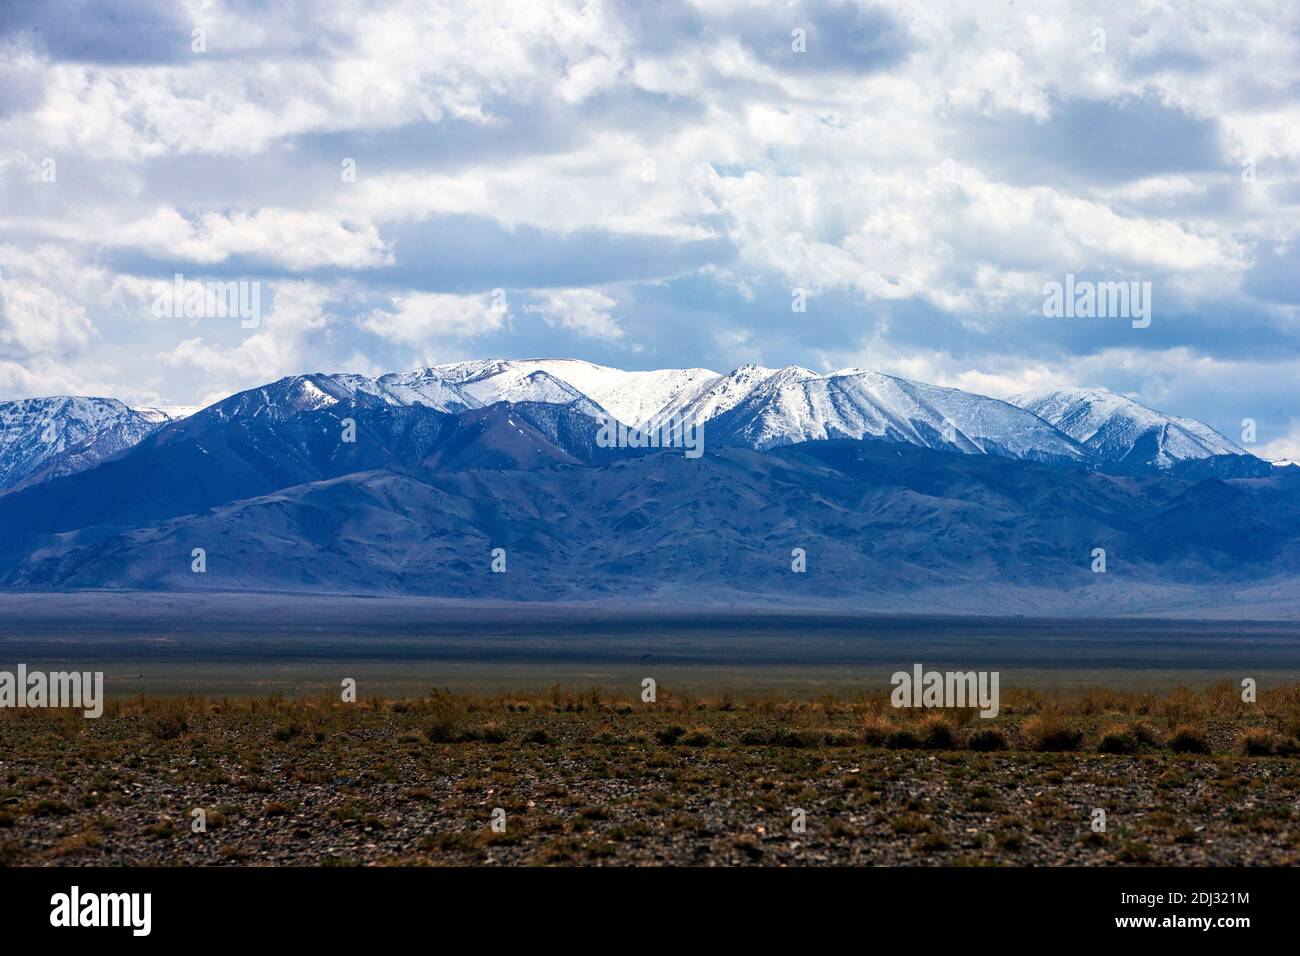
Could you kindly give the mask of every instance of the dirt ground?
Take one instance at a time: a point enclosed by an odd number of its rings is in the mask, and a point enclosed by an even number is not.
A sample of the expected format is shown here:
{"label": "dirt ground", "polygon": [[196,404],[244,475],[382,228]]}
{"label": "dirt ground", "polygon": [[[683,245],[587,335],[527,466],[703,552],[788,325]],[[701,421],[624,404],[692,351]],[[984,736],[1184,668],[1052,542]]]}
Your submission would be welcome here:
{"label": "dirt ground", "polygon": [[113,702],[100,720],[56,711],[8,711],[0,716],[0,862],[12,865],[371,865],[538,865],[937,865],[1294,864],[1300,861],[1300,744],[1295,740],[1298,688],[1281,689],[1248,706],[1222,687],[1161,697],[1095,692],[1070,700],[1011,693],[999,718],[893,711],[882,697],[851,701],[713,700],[663,696],[657,704],[605,699],[598,691],[487,699],[435,694],[419,701],[217,701],[159,699]]}

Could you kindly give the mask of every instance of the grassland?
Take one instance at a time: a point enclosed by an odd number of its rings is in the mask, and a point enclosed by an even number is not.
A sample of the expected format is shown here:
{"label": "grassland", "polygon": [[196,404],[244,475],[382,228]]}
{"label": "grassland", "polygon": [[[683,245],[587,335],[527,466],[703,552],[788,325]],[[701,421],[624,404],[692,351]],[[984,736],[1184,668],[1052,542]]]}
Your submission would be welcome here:
{"label": "grassland", "polygon": [[[1000,716],[988,721],[969,711],[894,710],[884,692],[848,698],[792,699],[773,695],[694,697],[660,688],[655,704],[591,689],[467,696],[440,692],[402,700],[137,698],[111,700],[98,721],[65,711],[0,710],[0,862],[8,864],[337,864],[685,864],[690,865],[1295,864],[1300,856],[1300,685],[1265,689],[1256,703],[1242,703],[1238,687],[1225,682],[1201,690],[1044,692],[1004,687]],[[489,826],[497,807],[506,813],[504,833]],[[1106,832],[1091,828],[1097,808],[1106,811]],[[195,809],[204,810],[206,830],[192,829]],[[807,827],[795,830],[796,809],[803,811]]]}

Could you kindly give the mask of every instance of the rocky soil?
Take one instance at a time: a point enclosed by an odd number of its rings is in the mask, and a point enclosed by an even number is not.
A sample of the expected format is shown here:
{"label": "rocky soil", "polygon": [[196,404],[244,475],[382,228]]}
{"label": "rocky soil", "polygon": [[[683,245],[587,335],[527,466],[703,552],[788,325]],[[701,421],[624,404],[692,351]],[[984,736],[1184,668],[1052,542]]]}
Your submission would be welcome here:
{"label": "rocky soil", "polygon": [[[1056,753],[1025,749],[1023,718],[1013,714],[995,721],[1013,749],[982,752],[968,749],[983,721],[965,720],[942,750],[864,733],[861,708],[828,704],[688,705],[661,711],[639,705],[601,703],[516,701],[325,704],[156,702],[113,708],[98,721],[52,712],[7,712],[0,721],[0,861],[9,864],[357,865],[386,864],[968,865],[1293,864],[1300,862],[1300,757],[1239,753],[1236,719],[1205,725],[1212,754],[1174,753],[1159,739],[1128,753],[1097,753],[1099,729],[1117,718],[1081,719],[1082,750]],[[1091,828],[1097,808],[1107,813],[1104,834]],[[504,812],[504,833],[491,827],[496,809]],[[207,826],[195,832],[196,809]]]}

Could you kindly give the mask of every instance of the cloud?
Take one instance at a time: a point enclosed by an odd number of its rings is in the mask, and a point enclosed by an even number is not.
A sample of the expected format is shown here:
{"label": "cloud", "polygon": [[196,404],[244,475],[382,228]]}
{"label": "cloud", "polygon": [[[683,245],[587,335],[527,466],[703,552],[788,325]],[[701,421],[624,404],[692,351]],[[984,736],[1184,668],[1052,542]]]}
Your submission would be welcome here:
{"label": "cloud", "polygon": [[[792,71],[863,73],[886,69],[900,62],[910,52],[911,42],[904,25],[886,10],[848,2],[802,2],[784,8],[770,7],[745,10],[732,21],[746,47],[764,63],[779,70]],[[796,37],[795,30],[801,31],[802,36]]]}
{"label": "cloud", "polygon": [[111,65],[134,65],[172,61],[190,52],[192,24],[178,5],[167,0],[118,0],[111,4],[88,3],[81,0],[8,0],[0,9],[0,42],[28,45],[54,60]]}
{"label": "cloud", "polygon": [[326,308],[330,291],[311,282],[277,284],[267,291],[272,304],[255,331],[247,332],[241,328],[239,318],[209,318],[203,320],[212,331],[209,335],[186,338],[158,357],[167,365],[200,372],[204,395],[225,394],[303,371],[310,345],[327,331],[332,319]]}
{"label": "cloud", "polygon": [[1021,183],[1054,184],[1077,179],[1090,183],[1126,182],[1180,173],[1214,171],[1235,176],[1236,170],[1225,150],[1216,120],[1198,117],[1149,97],[1122,97],[1104,100],[1078,98],[1046,103],[1047,116],[1039,117],[1013,112],[967,116],[954,138],[954,152],[974,158],[1001,178]]}
{"label": "cloud", "polygon": [[55,354],[85,346],[92,338],[93,328],[82,306],[48,287],[25,279],[6,279],[0,285],[0,358],[18,359],[45,354]]}
{"label": "cloud", "polygon": [[87,346],[96,338],[96,330],[81,299],[95,297],[96,276],[82,269],[65,251],[51,245],[27,250],[10,245],[0,245],[0,360],[23,361],[45,356],[61,357]]}
{"label": "cloud", "polygon": [[618,302],[598,290],[581,288],[550,291],[542,294],[540,303],[523,307],[525,312],[538,314],[550,325],[565,328],[576,332],[581,336],[601,339],[616,340],[624,337],[624,331],[612,317],[611,312]]}
{"label": "cloud", "polygon": [[[1284,0],[1179,8],[1066,0],[1046,6],[805,0],[757,9],[738,0],[644,3],[512,0],[485,5],[231,0],[181,5],[134,2],[96,10],[58,2],[6,4],[0,19],[0,264],[12,284],[0,325],[0,388],[152,392],[187,404],[223,388],[312,368],[383,370],[429,356],[558,352],[615,364],[723,367],[751,360],[828,369],[853,363],[986,390],[1017,390],[1050,380],[1107,385],[1227,423],[1251,408],[1270,435],[1298,416],[1275,381],[1295,372],[1278,357],[1300,353],[1300,299],[1294,279],[1300,224],[1300,10]],[[1152,281],[1157,309],[1151,329],[1041,320],[1042,285],[1065,275]],[[180,271],[186,278],[261,281],[273,306],[258,330],[151,316],[148,288]],[[189,50],[192,26],[206,29],[207,53]],[[792,289],[808,292],[808,312],[791,313]],[[57,159],[57,181],[40,181],[43,159]],[[509,312],[489,307],[496,288],[508,290]],[[792,29],[805,29],[806,53],[791,49]],[[356,160],[355,182],[341,175],[345,159]]]}
{"label": "cloud", "polygon": [[467,295],[416,292],[394,297],[391,309],[376,309],[359,321],[363,328],[385,339],[408,345],[419,346],[446,339],[472,339],[500,329],[508,316],[507,301],[503,291],[497,294]]}
{"label": "cloud", "polygon": [[174,208],[161,208],[145,218],[117,227],[106,236],[105,244],[204,265],[222,262],[234,256],[250,257],[297,271],[334,265],[351,269],[382,265],[391,260],[373,224],[344,222],[323,214],[277,209],[261,209],[250,212],[209,213],[187,218]]}

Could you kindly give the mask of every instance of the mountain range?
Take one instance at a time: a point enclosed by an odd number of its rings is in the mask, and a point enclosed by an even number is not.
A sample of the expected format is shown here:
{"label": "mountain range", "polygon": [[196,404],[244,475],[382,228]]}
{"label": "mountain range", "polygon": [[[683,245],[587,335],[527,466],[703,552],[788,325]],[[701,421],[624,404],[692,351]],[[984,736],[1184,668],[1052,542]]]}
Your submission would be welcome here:
{"label": "mountain range", "polygon": [[[1290,587],[1300,569],[1300,470],[1257,459],[1203,423],[1166,414],[1104,390],[1062,389],[1003,401],[856,368],[821,375],[800,367],[628,372],[572,359],[470,361],[390,375],[305,374],[241,392],[202,409],[132,409],[112,399],[54,398],[0,402],[0,588],[19,589],[251,590],[418,594],[472,600],[639,601],[826,604],[894,608],[921,599],[960,609],[1180,609],[1230,605],[1250,589]],[[675,420],[702,424],[705,454],[694,460],[677,448],[613,447],[601,437],[611,420],[648,432]],[[490,570],[495,547],[505,549],[507,573]],[[204,570],[194,571],[195,548],[204,550]],[[1096,549],[1105,551],[1105,572],[1097,572]],[[807,571],[792,570],[799,548]]]}

